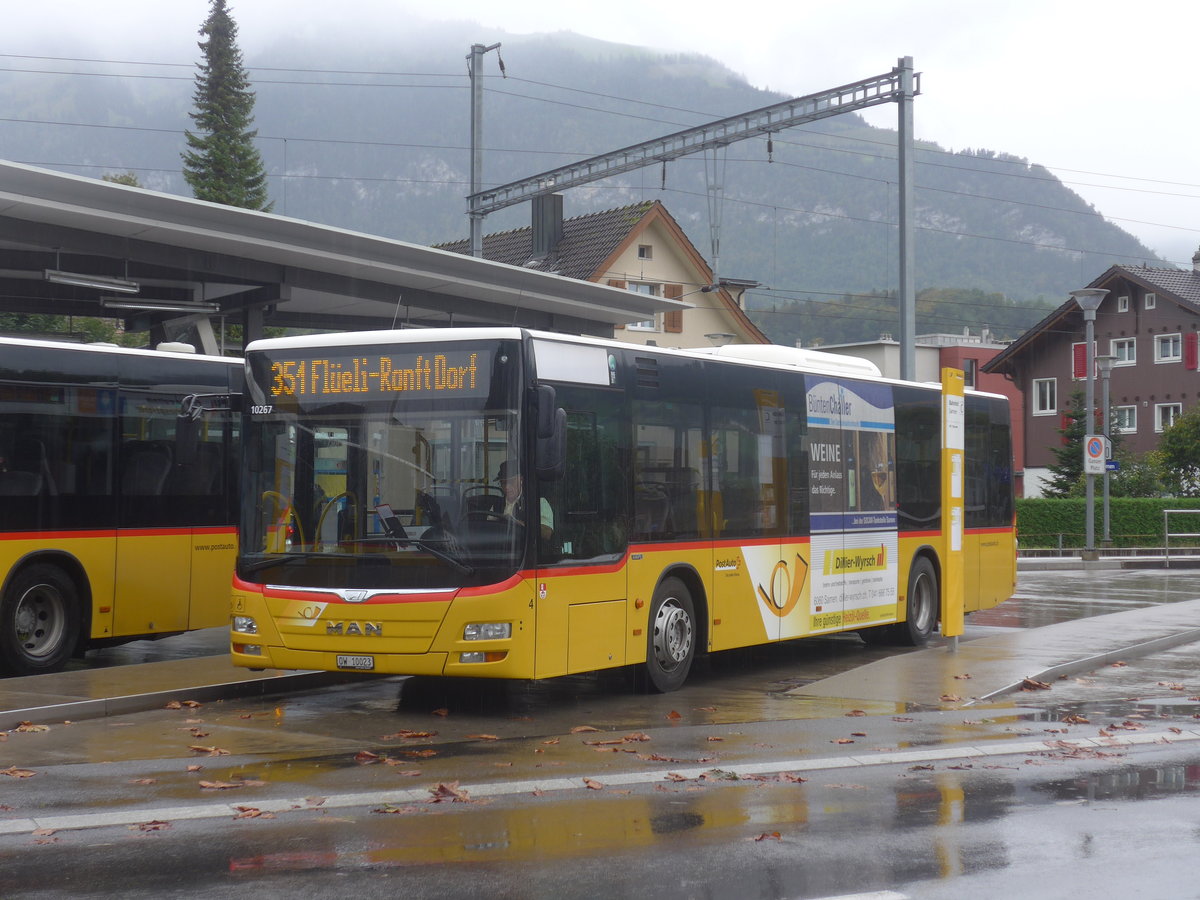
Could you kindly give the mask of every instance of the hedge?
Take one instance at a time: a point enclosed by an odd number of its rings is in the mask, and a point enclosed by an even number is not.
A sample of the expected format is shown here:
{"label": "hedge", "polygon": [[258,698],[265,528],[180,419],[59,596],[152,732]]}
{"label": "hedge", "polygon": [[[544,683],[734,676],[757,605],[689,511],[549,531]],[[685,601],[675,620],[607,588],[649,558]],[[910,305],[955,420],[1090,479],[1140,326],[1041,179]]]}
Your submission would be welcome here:
{"label": "hedge", "polygon": [[[1016,502],[1018,541],[1021,548],[1054,548],[1059,546],[1059,535],[1065,548],[1082,548],[1085,542],[1086,500],[1073,499],[1023,499]],[[1200,498],[1110,498],[1110,527],[1113,547],[1164,547],[1163,509],[1200,509]],[[1175,517],[1171,524],[1173,531],[1200,532],[1200,516]],[[1103,503],[1098,491],[1095,503],[1095,538],[1098,547],[1103,536]],[[1176,538],[1171,541],[1173,546],[1200,545],[1200,540]]]}

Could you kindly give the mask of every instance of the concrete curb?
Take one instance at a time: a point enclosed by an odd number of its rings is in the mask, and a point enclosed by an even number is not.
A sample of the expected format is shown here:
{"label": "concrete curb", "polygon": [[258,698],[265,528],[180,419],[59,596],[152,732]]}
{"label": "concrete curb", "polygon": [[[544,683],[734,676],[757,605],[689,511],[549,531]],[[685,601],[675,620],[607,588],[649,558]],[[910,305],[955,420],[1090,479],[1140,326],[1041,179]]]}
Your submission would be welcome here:
{"label": "concrete curb", "polygon": [[[1155,639],[1058,664],[1027,677],[1049,683],[1057,679],[1081,672],[1091,671],[1124,659],[1138,658],[1200,640],[1200,628],[1183,631]],[[1024,685],[1022,680],[1007,685],[964,703],[964,707],[982,703],[1020,689]]]}
{"label": "concrete curb", "polygon": [[[354,677],[339,673],[303,671],[263,675],[251,678],[192,685],[180,685],[163,689],[96,698],[67,700],[0,710],[0,730],[11,730],[23,722],[40,723],[82,720],[129,714],[164,708],[171,700],[193,700],[207,702],[248,697],[256,697],[285,692],[318,688],[346,682]],[[56,676],[32,676],[43,679]]]}

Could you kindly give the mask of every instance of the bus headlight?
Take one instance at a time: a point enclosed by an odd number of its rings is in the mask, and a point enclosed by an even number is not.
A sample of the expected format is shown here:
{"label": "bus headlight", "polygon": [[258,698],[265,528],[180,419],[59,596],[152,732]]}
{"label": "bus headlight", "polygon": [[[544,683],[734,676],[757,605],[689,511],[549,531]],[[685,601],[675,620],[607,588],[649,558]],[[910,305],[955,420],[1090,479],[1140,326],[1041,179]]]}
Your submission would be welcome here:
{"label": "bus headlight", "polygon": [[506,639],[511,637],[512,631],[511,623],[473,623],[465,625],[463,636],[463,640],[485,640]]}
{"label": "bus headlight", "polygon": [[232,653],[254,656],[261,656],[263,651],[261,645],[232,643]]}
{"label": "bus headlight", "polygon": [[256,621],[253,617],[236,615],[232,617],[232,631],[236,633],[245,634],[257,634],[258,632]]}

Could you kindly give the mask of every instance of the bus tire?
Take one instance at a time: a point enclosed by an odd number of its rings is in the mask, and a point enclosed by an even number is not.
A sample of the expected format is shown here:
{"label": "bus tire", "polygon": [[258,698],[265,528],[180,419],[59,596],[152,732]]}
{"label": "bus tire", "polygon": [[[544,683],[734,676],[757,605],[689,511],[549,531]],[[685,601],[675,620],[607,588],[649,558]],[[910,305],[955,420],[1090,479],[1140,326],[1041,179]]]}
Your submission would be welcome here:
{"label": "bus tire", "polygon": [[901,643],[912,646],[922,646],[927,643],[934,632],[938,620],[940,603],[937,575],[933,565],[927,557],[921,556],[915,559],[910,569],[906,604],[907,608],[906,622],[897,627],[897,635]]}
{"label": "bus tire", "polygon": [[698,632],[693,601],[685,584],[679,578],[669,577],[662,581],[655,592],[649,611],[647,653],[644,675],[646,690],[661,693],[676,691],[685,682],[695,656]]}
{"label": "bus tire", "polygon": [[74,581],[59,567],[44,563],[37,563],[24,568],[13,575],[0,600],[0,670],[13,675],[30,675],[60,671],[74,652],[79,638],[81,615],[78,592]]}

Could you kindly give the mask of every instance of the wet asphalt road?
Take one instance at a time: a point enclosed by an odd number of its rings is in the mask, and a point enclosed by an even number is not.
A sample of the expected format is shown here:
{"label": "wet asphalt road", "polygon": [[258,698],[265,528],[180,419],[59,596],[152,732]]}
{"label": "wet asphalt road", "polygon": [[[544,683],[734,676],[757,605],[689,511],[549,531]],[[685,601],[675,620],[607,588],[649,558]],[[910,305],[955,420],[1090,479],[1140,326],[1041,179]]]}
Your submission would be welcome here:
{"label": "wet asphalt road", "polygon": [[[886,654],[847,636],[717,656],[678,694],[650,697],[632,694],[622,672],[528,685],[458,685],[429,680],[384,679],[296,695],[157,711],[6,736],[0,762],[37,772],[33,777],[0,779],[2,816],[129,812],[138,821],[88,829],[0,836],[0,896],[282,896],[302,891],[312,896],[525,897],[818,897],[885,889],[910,897],[1200,896],[1200,743],[1071,749],[942,760],[931,755],[960,741],[999,747],[1018,739],[1065,740],[1192,728],[1200,711],[1200,651],[1194,644],[1058,682],[1051,689],[965,712],[912,708],[849,718],[844,708],[801,701],[783,691]],[[1016,599],[975,618],[968,635],[1199,597],[1200,574],[1110,571],[1023,574]],[[455,798],[453,789],[434,804],[436,784],[483,785],[554,777],[572,779],[573,789]],[[932,754],[918,763],[838,768],[838,756],[889,748]],[[816,756],[832,762],[818,771],[729,777],[738,766]],[[194,820],[170,812],[222,801],[227,813]],[[417,791],[402,803],[381,799],[400,788]],[[290,803],[268,816],[254,814],[282,800]]]}

